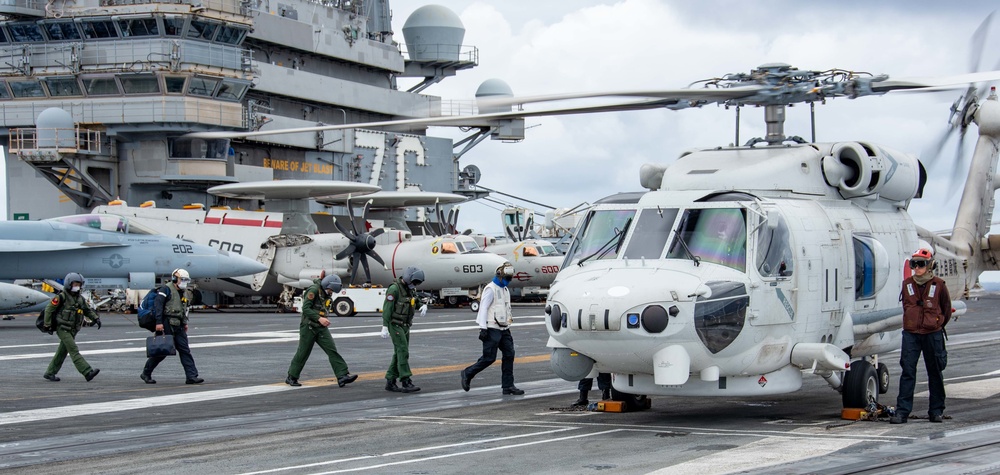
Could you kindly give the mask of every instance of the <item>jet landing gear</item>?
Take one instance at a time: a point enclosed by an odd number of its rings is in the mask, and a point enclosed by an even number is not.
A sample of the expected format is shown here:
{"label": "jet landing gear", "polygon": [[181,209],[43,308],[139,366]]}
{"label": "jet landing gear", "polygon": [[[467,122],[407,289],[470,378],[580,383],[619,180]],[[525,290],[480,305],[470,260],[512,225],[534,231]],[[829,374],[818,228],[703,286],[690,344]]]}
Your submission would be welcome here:
{"label": "jet landing gear", "polygon": [[868,361],[863,359],[852,362],[850,369],[844,376],[842,391],[843,408],[867,408],[870,402],[878,402],[878,395],[887,392],[889,377],[888,370],[884,364],[879,364],[878,370]]}

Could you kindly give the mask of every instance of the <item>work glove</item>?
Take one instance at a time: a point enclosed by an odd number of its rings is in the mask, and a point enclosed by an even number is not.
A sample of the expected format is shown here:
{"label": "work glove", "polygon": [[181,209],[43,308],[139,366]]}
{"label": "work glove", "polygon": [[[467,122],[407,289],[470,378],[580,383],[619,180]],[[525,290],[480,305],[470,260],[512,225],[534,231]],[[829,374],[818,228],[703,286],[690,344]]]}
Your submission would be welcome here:
{"label": "work glove", "polygon": [[425,304],[419,309],[419,313],[421,317],[425,317],[427,312],[427,305]]}
{"label": "work glove", "polygon": [[97,326],[97,329],[101,329],[102,323],[99,317],[92,322],[92,324]]}
{"label": "work glove", "polygon": [[381,333],[380,334],[381,338],[385,339],[389,337],[388,328],[385,326],[384,325],[381,329]]}
{"label": "work glove", "polygon": [[489,332],[486,328],[482,328],[479,333],[479,337],[478,337],[481,341],[486,342],[489,340]]}

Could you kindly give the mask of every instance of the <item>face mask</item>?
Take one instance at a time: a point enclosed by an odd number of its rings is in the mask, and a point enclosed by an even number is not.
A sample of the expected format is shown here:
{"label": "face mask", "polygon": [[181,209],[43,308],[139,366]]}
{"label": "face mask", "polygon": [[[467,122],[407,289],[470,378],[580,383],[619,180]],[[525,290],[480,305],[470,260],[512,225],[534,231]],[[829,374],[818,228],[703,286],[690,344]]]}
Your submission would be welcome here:
{"label": "face mask", "polygon": [[81,289],[81,287],[77,285],[75,285],[71,287],[70,291],[74,293],[79,293]]}
{"label": "face mask", "polygon": [[178,282],[177,284],[177,288],[182,290],[185,289],[186,289],[188,283],[187,282],[182,280],[183,281]]}

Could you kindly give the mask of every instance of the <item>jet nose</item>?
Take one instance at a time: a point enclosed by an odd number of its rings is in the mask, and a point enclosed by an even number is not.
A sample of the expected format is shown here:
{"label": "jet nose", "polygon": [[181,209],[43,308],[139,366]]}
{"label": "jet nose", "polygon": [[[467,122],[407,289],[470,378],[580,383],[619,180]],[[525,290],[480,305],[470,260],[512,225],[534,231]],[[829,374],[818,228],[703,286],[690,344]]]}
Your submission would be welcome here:
{"label": "jet nose", "polygon": [[218,277],[232,277],[249,275],[254,274],[268,270],[269,267],[257,261],[241,255],[224,251],[219,251],[218,262]]}

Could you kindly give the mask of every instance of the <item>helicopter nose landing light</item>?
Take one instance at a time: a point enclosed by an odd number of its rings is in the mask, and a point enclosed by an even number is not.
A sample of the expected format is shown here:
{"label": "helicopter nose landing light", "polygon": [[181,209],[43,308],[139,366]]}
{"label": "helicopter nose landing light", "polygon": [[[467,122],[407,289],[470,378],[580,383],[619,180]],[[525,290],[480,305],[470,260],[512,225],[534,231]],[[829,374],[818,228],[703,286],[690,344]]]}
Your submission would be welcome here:
{"label": "helicopter nose landing light", "polygon": [[641,316],[641,321],[643,329],[650,333],[660,333],[664,331],[668,324],[668,316],[667,312],[662,306],[656,305],[652,305],[643,309]]}

